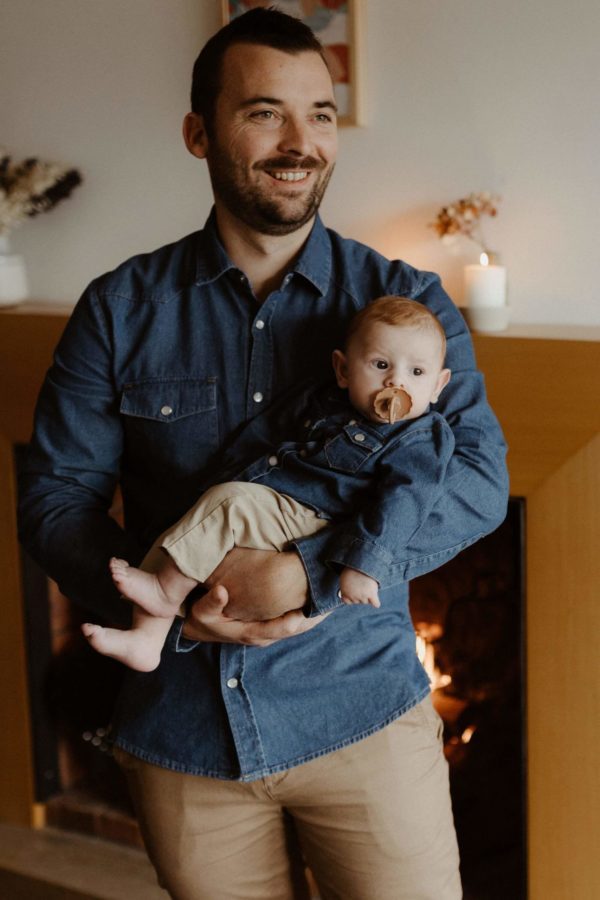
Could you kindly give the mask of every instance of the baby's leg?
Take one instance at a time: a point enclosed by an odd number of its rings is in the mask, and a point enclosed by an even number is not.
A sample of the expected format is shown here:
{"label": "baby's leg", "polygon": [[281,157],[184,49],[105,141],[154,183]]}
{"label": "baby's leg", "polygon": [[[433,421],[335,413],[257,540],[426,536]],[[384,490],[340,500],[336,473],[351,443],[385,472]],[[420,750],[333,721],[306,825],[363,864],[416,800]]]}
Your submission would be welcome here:
{"label": "baby's leg", "polygon": [[182,519],[160,537],[156,544],[167,552],[181,572],[201,583],[206,582],[230,550],[236,547],[252,549],[283,551],[294,539],[312,534],[327,525],[327,521],[317,517],[316,513],[290,498],[260,484],[240,482],[225,482],[208,489]]}
{"label": "baby's leg", "polygon": [[133,601],[144,610],[154,616],[174,616],[190,591],[197,586],[197,581],[183,574],[165,551],[153,557],[158,559],[158,566],[151,571],[131,566],[123,559],[111,558],[109,565],[114,583],[123,596]]}
{"label": "baby's leg", "polygon": [[145,559],[143,566],[149,560],[148,571],[129,566],[126,561],[114,558],[110,560],[110,568],[114,583],[125,597],[135,602],[132,629],[122,630],[86,623],[82,626],[82,630],[89,642],[98,652],[116,659],[136,670],[146,672],[154,670],[159,664],[163,644],[175,614],[188,594],[198,583],[182,574],[166,552],[157,551]]}
{"label": "baby's leg", "polygon": [[162,648],[174,617],[155,617],[138,608],[134,608],[132,628],[128,630],[120,630],[87,623],[82,626],[82,631],[94,649],[102,654],[116,659],[137,671],[148,672],[156,669],[160,662]]}

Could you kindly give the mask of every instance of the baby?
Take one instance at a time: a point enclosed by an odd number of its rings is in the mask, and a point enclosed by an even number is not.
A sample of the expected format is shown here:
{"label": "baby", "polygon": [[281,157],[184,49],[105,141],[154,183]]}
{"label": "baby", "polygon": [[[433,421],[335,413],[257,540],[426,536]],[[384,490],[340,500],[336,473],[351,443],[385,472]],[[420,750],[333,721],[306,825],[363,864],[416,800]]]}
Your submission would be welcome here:
{"label": "baby", "polygon": [[[189,592],[208,577],[233,546],[283,550],[297,538],[307,536],[335,521],[347,519],[348,546],[352,542],[378,549],[404,547],[443,489],[444,472],[454,447],[452,432],[442,416],[428,411],[450,379],[450,371],[444,367],[446,336],[436,317],[417,301],[396,297],[382,297],[369,304],[351,320],[343,350],[335,349],[332,360],[339,391],[316,392],[301,415],[307,433],[303,442],[286,442],[236,475],[234,480],[210,488],[175,526],[160,536],[139,569],[115,557],[109,562],[113,580],[122,595],[135,603],[132,629],[121,631],[87,623],[81,629],[95,649],[143,672],[156,668],[167,633]],[[378,580],[348,563],[343,554],[330,562],[340,570],[338,595],[345,603],[379,605]]]}

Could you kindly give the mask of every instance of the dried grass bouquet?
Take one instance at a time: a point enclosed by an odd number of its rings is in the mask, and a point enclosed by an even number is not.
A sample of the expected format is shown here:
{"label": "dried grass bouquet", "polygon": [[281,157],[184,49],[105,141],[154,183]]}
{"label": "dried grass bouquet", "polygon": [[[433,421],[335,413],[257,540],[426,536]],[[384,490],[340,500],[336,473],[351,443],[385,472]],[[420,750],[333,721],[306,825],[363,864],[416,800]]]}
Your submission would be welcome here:
{"label": "dried grass bouquet", "polygon": [[62,200],[68,197],[71,193],[82,181],[80,173],[75,169],[53,162],[44,162],[36,158],[28,158],[19,163],[13,162],[11,157],[0,149],[0,236],[6,235],[14,228],[25,220],[51,210]]}
{"label": "dried grass bouquet", "polygon": [[463,235],[474,242],[485,252],[489,252],[482,233],[480,219],[485,215],[492,217],[497,215],[497,207],[501,198],[488,192],[473,193],[468,196],[442,208],[437,215],[436,221],[430,224],[440,238],[449,240],[459,235]]}

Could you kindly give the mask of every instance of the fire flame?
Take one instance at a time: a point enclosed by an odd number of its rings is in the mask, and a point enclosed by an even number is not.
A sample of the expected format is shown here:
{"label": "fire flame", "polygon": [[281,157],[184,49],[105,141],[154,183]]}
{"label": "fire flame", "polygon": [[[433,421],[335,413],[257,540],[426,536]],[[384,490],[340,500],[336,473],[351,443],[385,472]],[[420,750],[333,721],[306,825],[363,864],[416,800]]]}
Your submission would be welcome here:
{"label": "fire flame", "polygon": [[447,674],[441,673],[435,664],[435,653],[433,644],[427,640],[423,635],[423,630],[419,630],[416,635],[416,649],[417,655],[426,672],[429,677],[433,691],[441,689],[449,685],[452,680],[451,676]]}
{"label": "fire flame", "polygon": [[476,725],[471,725],[464,730],[461,735],[461,742],[464,744],[468,744],[470,741],[476,729]]}

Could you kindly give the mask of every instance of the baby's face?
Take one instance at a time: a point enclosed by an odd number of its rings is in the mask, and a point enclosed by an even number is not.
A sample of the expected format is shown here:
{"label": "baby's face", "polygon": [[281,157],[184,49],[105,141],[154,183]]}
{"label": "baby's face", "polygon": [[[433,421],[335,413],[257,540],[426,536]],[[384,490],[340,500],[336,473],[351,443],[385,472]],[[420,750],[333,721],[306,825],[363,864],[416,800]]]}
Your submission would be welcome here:
{"label": "baby's face", "polygon": [[350,402],[361,414],[372,421],[381,422],[390,421],[375,412],[374,401],[377,394],[386,387],[402,388],[410,396],[412,405],[405,419],[413,419],[423,414],[431,402],[435,402],[451,376],[449,370],[442,368],[443,363],[440,337],[433,329],[410,326],[396,326],[374,321],[353,336],[345,353],[335,350],[333,360],[338,386],[348,389]]}

